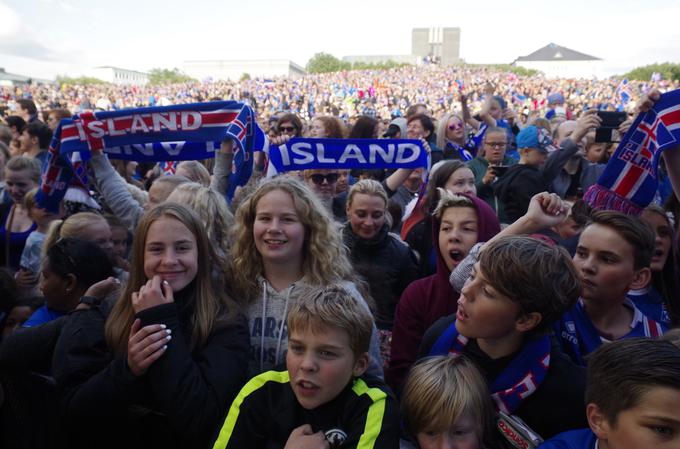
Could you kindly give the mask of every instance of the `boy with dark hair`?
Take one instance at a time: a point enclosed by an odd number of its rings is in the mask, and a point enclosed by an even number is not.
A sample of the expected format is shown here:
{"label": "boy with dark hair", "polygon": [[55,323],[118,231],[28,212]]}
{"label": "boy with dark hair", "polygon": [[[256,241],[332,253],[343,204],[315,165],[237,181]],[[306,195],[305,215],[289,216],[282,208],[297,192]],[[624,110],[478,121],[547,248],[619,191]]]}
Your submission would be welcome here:
{"label": "boy with dark hair", "polygon": [[605,342],[634,337],[659,337],[666,330],[663,325],[644,315],[626,296],[627,291],[643,288],[651,279],[650,263],[654,249],[654,235],[651,229],[637,218],[613,211],[597,211],[592,213],[590,222],[580,236],[573,261],[581,276],[582,291],[581,300],[555,324],[555,332],[563,350],[576,364],[585,365],[585,356]]}
{"label": "boy with dark hair", "polygon": [[329,286],[311,290],[292,305],[287,318],[288,333],[287,371],[269,371],[252,378],[243,388],[232,404],[213,448],[284,448],[288,449],[313,447],[348,448],[397,448],[399,437],[399,415],[396,400],[382,382],[364,375],[369,363],[368,351],[373,320],[368,309],[340,286]]}
{"label": "boy with dark hair", "polygon": [[588,380],[586,392],[587,415],[590,428],[566,432],[544,443],[539,449],[676,449],[680,446],[680,349],[669,341],[634,338],[615,342],[600,347],[590,356],[588,366]]}
{"label": "boy with dark hair", "polygon": [[[510,235],[494,239],[484,246],[470,276],[461,291],[456,315],[441,319],[428,330],[421,348],[421,355],[463,354],[475,361],[488,383],[497,409],[507,414],[516,415],[544,438],[586,424],[583,408],[584,371],[569,361],[550,340],[549,331],[551,324],[576,302],[580,291],[577,274],[566,250],[531,237]],[[547,193],[544,201],[553,201]],[[538,204],[538,195],[534,201]]]}

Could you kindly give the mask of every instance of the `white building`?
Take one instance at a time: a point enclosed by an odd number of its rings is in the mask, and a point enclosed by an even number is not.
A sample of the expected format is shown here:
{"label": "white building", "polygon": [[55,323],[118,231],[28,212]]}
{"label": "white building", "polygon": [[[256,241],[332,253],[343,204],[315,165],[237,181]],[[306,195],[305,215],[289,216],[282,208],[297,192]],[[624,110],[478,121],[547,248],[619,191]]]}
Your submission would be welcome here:
{"label": "white building", "polygon": [[572,50],[553,43],[551,43],[546,46],[534,52],[527,56],[518,57],[512,64],[513,65],[536,70],[543,72],[547,78],[584,78],[603,77],[605,76],[603,63],[602,59]]}
{"label": "white building", "polygon": [[248,74],[252,78],[292,77],[297,78],[306,75],[305,69],[289,60],[194,60],[192,61],[185,61],[183,65],[184,71],[188,76],[201,80],[210,78],[214,80],[239,80],[244,74]]}
{"label": "white building", "polygon": [[97,67],[90,70],[90,76],[111,83],[121,85],[146,85],[149,80],[149,75],[147,73],[110,66],[100,66],[102,67]]}

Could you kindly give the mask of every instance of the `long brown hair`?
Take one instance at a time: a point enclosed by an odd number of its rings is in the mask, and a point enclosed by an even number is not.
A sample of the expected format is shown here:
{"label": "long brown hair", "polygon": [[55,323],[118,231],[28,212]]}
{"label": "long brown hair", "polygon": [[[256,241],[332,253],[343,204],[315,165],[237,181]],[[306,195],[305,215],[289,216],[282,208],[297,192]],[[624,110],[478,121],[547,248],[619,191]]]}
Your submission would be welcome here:
{"label": "long brown hair", "polygon": [[194,305],[190,318],[191,328],[191,348],[195,349],[204,345],[215,326],[219,322],[224,324],[236,309],[234,302],[224,292],[223,284],[212,276],[212,267],[216,265],[216,256],[210,244],[202,222],[191,210],[177,203],[165,202],[146,212],[137,226],[131,252],[131,266],[129,279],[106,322],[105,333],[108,345],[116,353],[123,353],[126,349],[131,326],[135,315],[131,299],[132,293],[138,291],[148,280],[144,272],[144,252],[147,234],[151,225],[158,219],[166,217],[178,220],[195,236],[197,246],[198,270],[195,278],[189,286],[190,290],[187,301]]}

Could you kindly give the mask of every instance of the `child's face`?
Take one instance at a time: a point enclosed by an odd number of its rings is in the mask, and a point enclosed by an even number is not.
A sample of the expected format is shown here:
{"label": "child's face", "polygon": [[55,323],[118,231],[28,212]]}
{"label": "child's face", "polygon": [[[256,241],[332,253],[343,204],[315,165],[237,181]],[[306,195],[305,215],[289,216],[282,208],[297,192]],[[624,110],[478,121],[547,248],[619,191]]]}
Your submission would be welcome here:
{"label": "child's face", "polygon": [[368,355],[365,353],[356,358],[350,346],[349,334],[336,326],[325,326],[318,332],[314,332],[310,329],[291,332],[289,336],[286,363],[292,389],[298,401],[303,408],[311,410],[332,400],[346,387],[353,377],[359,376],[364,373],[368,365]]}
{"label": "child's face", "polygon": [[612,449],[676,449],[680,447],[680,395],[680,390],[666,387],[654,387],[642,394],[638,405],[620,412],[614,425],[610,424],[604,417],[595,418],[591,409],[596,406],[592,404],[588,404],[588,416],[592,429],[599,439],[601,448]]}
{"label": "child's face", "polygon": [[419,445],[421,449],[479,449],[481,445],[476,433],[476,424],[472,417],[468,412],[459,417],[451,428],[441,432],[419,432],[416,436]]}
{"label": "child's face", "polygon": [[479,261],[475,265],[470,277],[465,283],[458,300],[458,308],[456,316],[456,327],[460,334],[468,338],[483,339],[496,339],[505,337],[517,331],[516,326],[517,319],[520,315],[520,308],[518,304],[496,290],[491,285],[480,269]]}
{"label": "child's face", "polygon": [[468,167],[462,167],[451,174],[447,180],[444,187],[447,190],[452,193],[458,194],[463,193],[470,195],[476,195],[476,189],[474,173]]}
{"label": "child's face", "polygon": [[477,214],[475,209],[471,207],[449,207],[443,213],[438,237],[439,249],[449,271],[453,270],[467,255],[472,246],[477,243],[478,233],[478,229]]}
{"label": "child's face", "polygon": [[284,263],[302,267],[302,254],[305,237],[305,229],[298,215],[291,195],[281,190],[272,190],[263,196],[257,203],[255,220],[253,226],[253,234],[255,245],[265,264],[270,263]]}
{"label": "child's face", "polygon": [[148,229],[144,246],[144,273],[148,280],[158,274],[163,280],[167,281],[175,292],[182,290],[196,277],[198,268],[198,252],[196,239],[192,232],[181,222],[177,219],[164,216],[154,221]]}
{"label": "child's face", "polygon": [[586,159],[593,163],[599,163],[602,159],[606,149],[606,144],[602,143],[595,143],[588,147],[586,151]]}
{"label": "child's face", "polygon": [[53,214],[44,209],[37,206],[32,206],[29,212],[29,217],[38,225],[47,225],[51,222],[59,218],[59,214]]}
{"label": "child's face", "polygon": [[599,224],[593,224],[586,227],[581,236],[573,260],[574,264],[582,278],[582,295],[583,299],[610,300],[615,301],[622,300],[635,278],[633,247],[613,229]]}
{"label": "child's face", "polygon": [[652,271],[662,271],[669,255],[672,244],[672,228],[666,218],[662,216],[656,211],[644,210],[640,218],[642,221],[651,226],[655,234],[655,250],[652,257],[651,266]]}

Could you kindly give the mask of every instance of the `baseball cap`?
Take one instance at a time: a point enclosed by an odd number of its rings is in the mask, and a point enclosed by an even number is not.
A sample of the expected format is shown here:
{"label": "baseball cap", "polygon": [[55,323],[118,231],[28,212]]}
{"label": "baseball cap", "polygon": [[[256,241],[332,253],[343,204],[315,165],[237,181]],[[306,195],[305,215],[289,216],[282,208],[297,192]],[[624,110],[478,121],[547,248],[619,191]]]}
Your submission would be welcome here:
{"label": "baseball cap", "polygon": [[553,145],[551,137],[548,131],[544,128],[531,125],[520,131],[516,138],[517,147],[520,149],[525,148],[534,148],[545,153],[555,151],[557,148]]}

